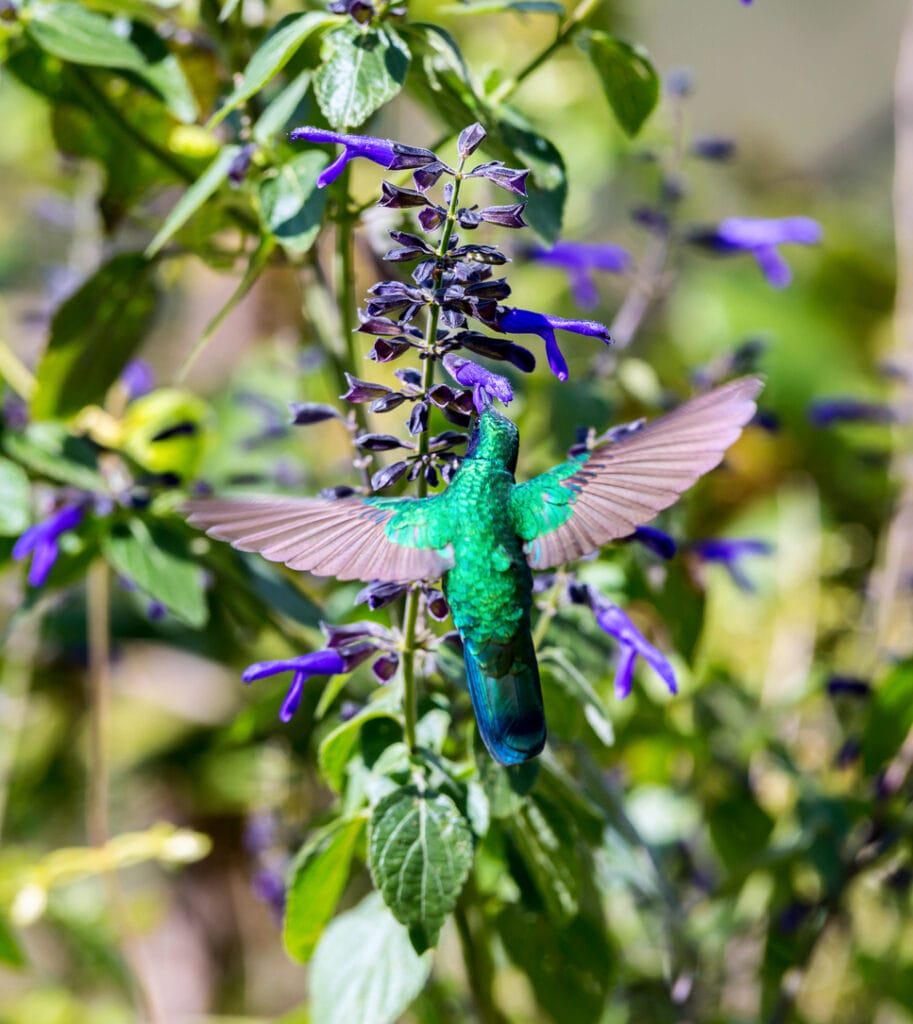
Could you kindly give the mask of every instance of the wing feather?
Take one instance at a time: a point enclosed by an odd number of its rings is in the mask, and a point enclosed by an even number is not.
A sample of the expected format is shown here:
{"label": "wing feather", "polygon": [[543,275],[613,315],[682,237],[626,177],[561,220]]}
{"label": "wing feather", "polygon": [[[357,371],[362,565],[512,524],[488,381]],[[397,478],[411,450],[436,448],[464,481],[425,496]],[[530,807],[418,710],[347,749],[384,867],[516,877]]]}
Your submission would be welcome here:
{"label": "wing feather", "polygon": [[239,550],[257,552],[269,560],[284,563],[291,568],[346,580],[401,582],[437,579],[452,566],[452,559],[439,527],[434,527],[434,503],[441,499],[303,499],[278,497],[196,500],[185,506],[190,524],[204,528],[210,537],[226,541]]}
{"label": "wing feather", "polygon": [[755,400],[764,383],[759,377],[744,377],[700,396],[617,441],[596,449],[585,458],[566,463],[515,488],[511,498],[511,512],[519,535],[526,541],[527,558],[534,568],[553,567],[578,558],[615,539],[627,536],[671,505],[704,474],[719,464],[727,448],[736,441],[756,410]]}

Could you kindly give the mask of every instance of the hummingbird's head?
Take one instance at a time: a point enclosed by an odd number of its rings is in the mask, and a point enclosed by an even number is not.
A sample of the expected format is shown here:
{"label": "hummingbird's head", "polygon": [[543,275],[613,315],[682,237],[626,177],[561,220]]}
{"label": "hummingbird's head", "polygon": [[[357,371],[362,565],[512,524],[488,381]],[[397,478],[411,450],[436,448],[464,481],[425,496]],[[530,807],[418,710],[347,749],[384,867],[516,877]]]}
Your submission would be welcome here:
{"label": "hummingbird's head", "polygon": [[489,406],[476,419],[466,454],[466,459],[481,459],[502,463],[512,474],[516,470],[519,442],[519,433],[515,423]]}

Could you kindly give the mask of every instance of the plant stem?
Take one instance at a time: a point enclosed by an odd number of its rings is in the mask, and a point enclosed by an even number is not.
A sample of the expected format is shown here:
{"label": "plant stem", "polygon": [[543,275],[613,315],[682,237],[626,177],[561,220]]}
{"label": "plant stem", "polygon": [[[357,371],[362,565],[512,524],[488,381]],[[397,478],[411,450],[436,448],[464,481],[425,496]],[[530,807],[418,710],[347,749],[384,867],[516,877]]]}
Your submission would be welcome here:
{"label": "plant stem", "polygon": [[513,95],[522,83],[540,67],[578,31],[598,6],[599,0],[582,0],[558,32],[554,40],[512,78],[505,82],[492,93],[491,100],[495,105],[504,103]]}

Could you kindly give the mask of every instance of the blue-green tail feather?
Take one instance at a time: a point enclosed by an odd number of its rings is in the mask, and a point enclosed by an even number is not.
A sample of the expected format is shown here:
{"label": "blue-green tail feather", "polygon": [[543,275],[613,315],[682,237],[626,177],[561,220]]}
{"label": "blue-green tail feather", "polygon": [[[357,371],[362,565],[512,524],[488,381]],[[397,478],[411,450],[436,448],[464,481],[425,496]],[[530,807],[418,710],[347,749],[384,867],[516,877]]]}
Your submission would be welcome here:
{"label": "blue-green tail feather", "polygon": [[542,695],[535,653],[529,632],[525,630],[509,644],[487,644],[482,650],[464,637],[464,653],[468,685],[480,734],[491,755],[501,764],[508,765],[521,763],[534,757],[542,751],[547,736]]}

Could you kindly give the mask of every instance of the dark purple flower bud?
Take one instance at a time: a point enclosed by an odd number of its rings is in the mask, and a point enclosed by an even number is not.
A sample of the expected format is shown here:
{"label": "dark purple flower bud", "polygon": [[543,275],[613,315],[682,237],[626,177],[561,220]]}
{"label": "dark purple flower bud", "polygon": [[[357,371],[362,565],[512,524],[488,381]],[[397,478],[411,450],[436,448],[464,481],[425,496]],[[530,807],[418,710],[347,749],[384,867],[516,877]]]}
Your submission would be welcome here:
{"label": "dark purple flower bud", "polygon": [[500,301],[509,296],[511,291],[505,277],[498,279],[486,279],[467,285],[464,290],[465,295],[473,299],[488,298]]}
{"label": "dark purple flower bud", "polygon": [[393,374],[406,385],[410,388],[420,388],[422,384],[422,374],[416,369],[411,367],[396,369]]}
{"label": "dark purple flower bud", "polygon": [[152,598],[148,603],[146,609],[146,615],[150,622],[159,622],[165,619],[168,614],[167,609],[163,603]]}
{"label": "dark purple flower bud", "polygon": [[857,737],[848,737],[841,746],[834,758],[835,766],[841,769],[847,768],[857,760],[861,752],[861,744]]}
{"label": "dark purple flower bud", "polygon": [[337,14],[347,14],[358,24],[366,24],[375,16],[375,9],[373,4],[360,0],[336,0],[328,5],[329,12]]}
{"label": "dark purple flower bud", "polygon": [[425,588],[425,594],[428,612],[434,620],[439,622],[445,621],[450,613],[448,604],[442,592],[434,588]]}
{"label": "dark purple flower bud", "polygon": [[373,401],[386,395],[394,394],[393,390],[387,386],[359,379],[346,372],[345,377],[350,389],[339,398],[355,404]]}
{"label": "dark purple flower bud", "polygon": [[838,422],[863,422],[885,424],[896,422],[898,418],[895,410],[886,404],[873,402],[866,402],[852,397],[816,400],[809,407],[809,419],[815,426],[824,428]]}
{"label": "dark purple flower bud", "polygon": [[502,161],[494,161],[477,166],[465,176],[467,177],[484,177],[500,187],[517,195],[526,196],[527,192],[526,182],[530,172],[526,169],[513,169],[505,167]]}
{"label": "dark purple flower bud", "polygon": [[62,534],[74,529],[82,522],[84,515],[84,508],[82,504],[69,503],[63,506],[46,519],[26,529],[17,540],[12,550],[12,559],[19,561],[31,554],[32,558],[27,578],[30,587],[39,587],[45,583],[59,555],[59,539]]}
{"label": "dark purple flower bud", "polygon": [[479,215],[483,221],[511,229],[520,229],[528,226],[522,217],[525,209],[525,202],[511,205],[486,207],[481,210]]}
{"label": "dark purple flower bud", "polygon": [[366,603],[371,611],[376,611],[385,607],[403,595],[407,591],[407,586],[399,583],[383,582],[374,582],[360,590],[354,601],[355,605]]}
{"label": "dark purple flower bud", "polygon": [[341,418],[338,410],[328,404],[309,402],[291,402],[289,406],[292,416],[291,423],[295,425],[308,425],[328,420],[334,418]]}
{"label": "dark purple flower bud", "polygon": [[445,483],[450,484],[455,476],[460,467],[462,459],[455,455],[441,466],[441,476]]}
{"label": "dark purple flower bud", "polygon": [[418,220],[422,227],[426,231],[431,231],[437,228],[443,223],[446,218],[446,210],[440,207],[434,206],[428,206],[418,212]]}
{"label": "dark purple flower bud", "polygon": [[251,888],[256,898],[269,906],[276,920],[281,921],[285,908],[285,887],[283,877],[280,871],[263,868],[254,873],[251,882]]}
{"label": "dark purple flower bud", "polygon": [[777,919],[776,926],[779,931],[789,934],[795,933],[800,928],[814,908],[812,904],[804,901],[794,900],[783,910]]}
{"label": "dark purple flower bud", "polygon": [[616,696],[622,699],[630,693],[632,685],[634,665],[638,655],[644,659],[662,679],[671,693],[675,695],[678,691],[674,670],[663,654],[647,641],[624,612],[616,606],[609,604],[596,611],[596,622],[602,630],[616,639],[621,646],[615,679]]}
{"label": "dark purple flower bud", "polygon": [[242,681],[248,684],[256,680],[289,671],[294,673],[292,682],[281,708],[279,717],[284,722],[290,721],[300,702],[306,680],[314,675],[331,675],[346,671],[344,660],[337,651],[327,649],[289,659],[261,662],[250,665],[242,674]]}
{"label": "dark purple flower bud", "polygon": [[400,406],[406,399],[405,395],[399,392],[395,392],[373,401],[369,407],[371,412],[380,413],[386,413]]}
{"label": "dark purple flower bud", "polygon": [[444,356],[443,361],[445,367],[458,383],[464,386],[473,388],[473,402],[478,413],[491,406],[493,400],[496,399],[507,405],[513,400],[512,386],[505,377],[495,374],[476,363],[461,358],[451,353]]}
{"label": "dark purple flower bud", "polygon": [[668,216],[662,211],[648,205],[643,205],[631,210],[631,218],[634,223],[656,235],[665,235],[669,233],[670,225]]}
{"label": "dark purple flower bud", "polygon": [[427,428],[429,412],[429,406],[427,402],[421,401],[415,403],[411,411],[406,424],[407,431],[412,436],[416,436],[424,432]]}
{"label": "dark purple flower bud", "polygon": [[486,133],[483,127],[477,122],[462,130],[458,139],[458,151],[463,161],[467,158],[479,147],[486,137]]}
{"label": "dark purple flower bud", "polygon": [[426,253],[431,254],[433,252],[424,239],[417,235],[400,230],[390,230],[388,233],[392,239],[400,245],[407,247],[413,247],[421,249]]}
{"label": "dark purple flower bud", "polygon": [[428,447],[429,452],[436,453],[440,453],[451,449],[456,446],[466,444],[469,439],[468,435],[461,431],[450,431],[448,430],[429,438]]}
{"label": "dark purple flower bud", "polygon": [[811,218],[800,216],[777,219],[755,218],[727,218],[714,228],[696,229],[688,235],[688,241],[722,255],[747,252],[754,256],[768,283],[774,288],[784,288],[790,283],[792,274],[788,265],[778,251],[777,246],[783,244],[818,244],[822,238],[822,227]]}
{"label": "dark purple flower bud", "polygon": [[433,464],[429,463],[425,466],[424,473],[425,479],[429,486],[437,486],[439,479],[438,473],[436,468]]}
{"label": "dark purple flower bud", "polygon": [[422,259],[425,255],[426,251],[420,248],[403,246],[390,249],[384,254],[383,259],[390,262],[407,262],[418,259]]}
{"label": "dark purple flower bud", "polygon": [[386,181],[382,181],[382,195],[377,205],[386,208],[399,209],[428,206],[428,202],[423,194],[415,190],[404,188],[394,185]]}
{"label": "dark purple flower bud", "polygon": [[449,405],[453,401],[455,393],[450,387],[444,384],[437,384],[429,391],[428,396],[429,400],[438,408],[443,408]]}
{"label": "dark purple flower bud", "polygon": [[326,638],[328,647],[335,650],[342,650],[354,644],[358,644],[372,638],[379,641],[386,641],[390,639],[389,631],[380,624],[367,619],[357,622],[338,625],[325,622],[321,622],[320,627]]}
{"label": "dark purple flower bud", "polygon": [[390,652],[376,659],[372,665],[372,670],[378,682],[382,685],[389,683],[395,676],[399,663],[399,655],[394,652]]}
{"label": "dark purple flower bud", "polygon": [[607,328],[602,324],[594,321],[580,320],[573,320],[523,309],[504,307],[499,312],[492,326],[503,333],[526,334],[536,334],[545,341],[547,358],[551,370],[560,381],[565,381],[568,377],[567,364],[558,346],[554,330],[559,329],[602,339],[607,345],[612,342]]}
{"label": "dark purple flower bud", "polygon": [[437,158],[430,151],[407,146],[388,140],[367,136],[343,134],[312,127],[306,126],[290,132],[291,141],[303,140],[319,144],[341,144],[345,150],[319,175],[317,182],[318,188],[323,188],[339,178],[350,159],[365,158],[390,170],[417,167],[434,162]]}
{"label": "dark purple flower bud", "polygon": [[413,343],[401,337],[392,339],[378,338],[367,358],[379,363],[384,363],[392,361],[400,357],[413,347]]}
{"label": "dark purple flower bud", "polygon": [[741,558],[753,555],[770,555],[773,550],[772,545],[764,541],[753,539],[716,538],[693,542],[689,547],[702,561],[717,563],[724,566],[735,584],[741,589],[747,592],[754,592],[754,586],[739,564]]}
{"label": "dark purple flower bud", "polygon": [[364,318],[357,330],[358,332],[377,336],[397,338],[405,334],[417,338],[422,338],[422,332],[414,327],[402,325],[388,318],[380,316],[373,316]]}
{"label": "dark purple flower bud", "polygon": [[481,224],[483,219],[480,213],[474,208],[460,208],[457,212],[456,217],[457,221],[461,228],[468,230],[473,230]]}
{"label": "dark purple flower bud", "polygon": [[560,268],[567,273],[576,303],[582,308],[592,308],[598,304],[599,297],[592,275],[593,271],[620,273],[627,271],[631,264],[630,256],[624,249],[616,245],[565,241],[558,241],[549,249],[536,246],[527,251],[528,257],[534,261]]}
{"label": "dark purple flower bud", "polygon": [[676,541],[668,534],[654,527],[645,526],[637,528],[626,540],[636,541],[661,558],[667,560],[671,559],[675,556],[677,549]]}
{"label": "dark purple flower bud", "polygon": [[417,169],[413,173],[413,180],[417,189],[424,192],[435,185],[443,173],[453,174],[453,171],[445,164],[439,161],[435,161]]}
{"label": "dark purple flower bud", "polygon": [[413,449],[414,445],[393,435],[376,433],[364,433],[355,438],[356,447],[370,451],[386,451],[401,448]]}
{"label": "dark purple flower bud", "polygon": [[337,500],[350,497],[357,493],[356,489],[348,485],[338,485],[321,489],[319,493],[320,497],[332,500]]}
{"label": "dark purple flower bud", "polygon": [[826,682],[826,688],[828,695],[832,697],[845,696],[861,699],[867,699],[872,694],[872,687],[869,681],[858,677],[851,676],[831,675]]}
{"label": "dark purple flower bud", "polygon": [[142,359],[136,359],[129,362],[121,374],[120,381],[127,395],[128,401],[132,401],[147,394],[152,391],[155,385],[154,373],[150,365]]}
{"label": "dark purple flower bud", "polygon": [[712,161],[723,162],[727,161],[734,156],[736,148],[735,141],[722,137],[701,137],[694,140],[691,147],[692,154],[700,158]]}
{"label": "dark purple flower bud", "polygon": [[227,172],[227,177],[232,187],[237,188],[241,185],[249,170],[252,162],[253,156],[256,150],[256,145],[252,143],[245,144],[231,162]]}
{"label": "dark purple flower bud", "polygon": [[506,255],[493,246],[471,244],[458,247],[449,254],[454,258],[464,261],[489,265],[503,265],[510,261]]}
{"label": "dark purple flower bud", "polygon": [[410,463],[406,461],[400,461],[384,467],[377,471],[372,475],[371,482],[372,489],[376,491],[382,490],[396,482],[409,470]]}
{"label": "dark purple flower bud", "polygon": [[349,700],[344,700],[340,707],[339,718],[342,722],[347,722],[354,718],[362,709],[362,705],[357,702]]}

